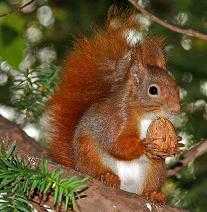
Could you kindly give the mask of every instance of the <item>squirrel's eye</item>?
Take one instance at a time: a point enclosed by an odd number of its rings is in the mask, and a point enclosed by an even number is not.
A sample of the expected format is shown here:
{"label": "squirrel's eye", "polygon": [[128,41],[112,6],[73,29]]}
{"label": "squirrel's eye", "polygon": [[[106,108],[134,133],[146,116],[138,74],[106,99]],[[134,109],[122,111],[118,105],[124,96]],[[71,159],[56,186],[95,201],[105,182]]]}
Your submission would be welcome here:
{"label": "squirrel's eye", "polygon": [[150,85],[148,91],[149,95],[152,96],[158,96],[159,94],[159,87],[156,85]]}

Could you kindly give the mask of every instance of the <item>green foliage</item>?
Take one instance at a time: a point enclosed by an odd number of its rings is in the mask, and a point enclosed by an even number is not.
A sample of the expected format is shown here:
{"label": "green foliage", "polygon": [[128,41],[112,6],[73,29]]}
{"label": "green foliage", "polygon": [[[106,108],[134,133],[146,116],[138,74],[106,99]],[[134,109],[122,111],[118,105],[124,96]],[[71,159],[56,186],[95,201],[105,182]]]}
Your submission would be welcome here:
{"label": "green foliage", "polygon": [[27,118],[31,121],[37,120],[41,115],[45,107],[45,103],[47,102],[49,96],[53,90],[55,86],[58,79],[58,67],[54,65],[49,65],[42,67],[38,67],[34,69],[30,70],[26,70],[24,73],[20,74],[20,73],[15,76],[14,82],[14,86],[10,88],[15,91],[12,102],[14,107],[20,112],[25,114]]}
{"label": "green foliage", "polygon": [[31,206],[30,197],[34,195],[40,195],[44,196],[51,195],[54,199],[54,205],[60,205],[63,201],[65,204],[65,210],[69,207],[73,207],[75,203],[75,199],[79,190],[79,193],[82,189],[86,187],[86,178],[81,179],[77,177],[65,178],[62,177],[62,172],[58,170],[49,171],[47,161],[42,161],[38,167],[34,168],[27,164],[22,160],[18,158],[15,153],[15,146],[13,145],[7,153],[2,147],[0,153],[0,190],[1,194],[0,199],[0,211],[31,211]]}
{"label": "green foliage", "polygon": [[6,193],[5,194],[1,194],[0,203],[0,211],[5,212],[28,212],[32,211],[32,206],[31,206],[29,201],[24,197],[26,196],[21,196],[16,194],[14,195],[10,195]]}
{"label": "green foliage", "polygon": [[207,159],[207,155],[204,155],[192,163],[190,164],[179,173],[178,177],[174,177],[168,181],[165,187],[168,187],[169,201],[171,204],[177,207],[185,208],[189,211],[205,212],[206,210],[206,191],[207,183],[206,178],[207,168],[206,163]]}
{"label": "green foliage", "polygon": [[[23,29],[24,31],[25,21],[22,17],[15,14],[11,14],[11,15],[0,18],[0,57],[3,59],[7,60],[10,64],[16,68],[17,68],[19,64],[23,58],[24,50],[26,46],[25,40],[22,34]],[[1,4],[0,6],[0,12],[1,10]],[[15,50],[20,49],[17,51]]]}

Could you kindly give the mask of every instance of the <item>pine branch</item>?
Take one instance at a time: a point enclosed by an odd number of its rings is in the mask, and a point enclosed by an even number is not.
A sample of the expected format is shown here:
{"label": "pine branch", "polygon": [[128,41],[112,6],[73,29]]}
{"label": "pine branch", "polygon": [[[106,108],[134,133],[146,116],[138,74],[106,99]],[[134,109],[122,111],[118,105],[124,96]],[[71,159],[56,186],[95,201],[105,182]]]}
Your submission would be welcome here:
{"label": "pine branch", "polygon": [[38,120],[45,108],[45,103],[47,102],[48,98],[56,85],[56,83],[58,79],[58,67],[54,65],[47,65],[49,66],[39,67],[31,70],[27,70],[23,73],[19,74],[16,75],[14,79],[14,85],[11,89],[17,91],[13,94],[12,101],[13,105],[20,113],[24,114],[27,119],[28,120],[33,121]]}
{"label": "pine branch", "polygon": [[0,201],[0,211],[11,212],[15,212],[13,211],[20,212],[28,212],[32,211],[32,207],[30,203],[27,198],[24,197],[26,196],[21,196],[21,195],[5,193],[6,194],[1,194]]}
{"label": "pine branch", "polygon": [[0,190],[2,194],[2,197],[0,197],[0,210],[10,211],[10,210],[14,209],[18,211],[27,211],[31,208],[29,199],[35,195],[40,195],[47,198],[48,195],[51,195],[54,199],[54,205],[61,205],[64,201],[65,211],[69,207],[74,207],[75,203],[75,200],[77,196],[77,192],[82,190],[86,185],[86,178],[81,179],[77,177],[67,178],[63,178],[60,170],[56,169],[52,171],[48,171],[48,162],[44,160],[36,168],[32,168],[22,160],[18,158],[15,153],[15,147],[13,144],[7,152],[1,147],[0,154]]}

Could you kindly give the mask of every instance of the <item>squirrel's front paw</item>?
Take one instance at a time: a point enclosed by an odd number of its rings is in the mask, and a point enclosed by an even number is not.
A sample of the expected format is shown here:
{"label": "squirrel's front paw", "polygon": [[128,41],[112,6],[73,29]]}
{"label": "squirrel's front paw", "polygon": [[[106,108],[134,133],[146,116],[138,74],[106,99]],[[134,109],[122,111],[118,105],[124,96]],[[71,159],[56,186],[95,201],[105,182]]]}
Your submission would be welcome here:
{"label": "squirrel's front paw", "polygon": [[176,147],[178,146],[163,146],[163,142],[165,145],[166,140],[165,140],[162,138],[158,139],[152,139],[149,141],[144,140],[143,143],[145,147],[145,154],[151,158],[159,159],[160,158],[164,159],[165,158],[169,156],[175,155],[175,154],[179,153],[180,150]]}
{"label": "squirrel's front paw", "polygon": [[104,183],[106,185],[113,188],[118,188],[116,189],[120,188],[120,181],[119,177],[111,172],[107,172],[103,174],[100,176],[100,181]]}

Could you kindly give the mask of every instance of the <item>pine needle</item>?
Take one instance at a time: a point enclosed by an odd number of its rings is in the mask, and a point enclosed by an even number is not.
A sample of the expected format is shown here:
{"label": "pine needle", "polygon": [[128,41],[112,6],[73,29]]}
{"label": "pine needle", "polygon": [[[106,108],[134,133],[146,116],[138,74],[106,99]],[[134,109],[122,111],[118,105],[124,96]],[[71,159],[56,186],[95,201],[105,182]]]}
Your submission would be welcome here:
{"label": "pine needle", "polygon": [[76,197],[77,199],[77,192],[79,192],[86,187],[86,183],[87,179],[85,177],[84,179],[76,177],[68,178],[63,178],[61,170],[55,170],[50,172],[48,169],[48,162],[44,159],[37,168],[32,168],[28,165],[22,160],[17,157],[15,153],[15,144],[6,152],[1,146],[0,151],[0,211],[7,211],[5,212],[14,211],[27,211],[27,212],[32,210],[31,203],[29,197],[33,194],[40,194],[46,196],[51,195],[54,200],[54,205],[60,205],[65,202],[65,209],[74,207],[75,202]]}

